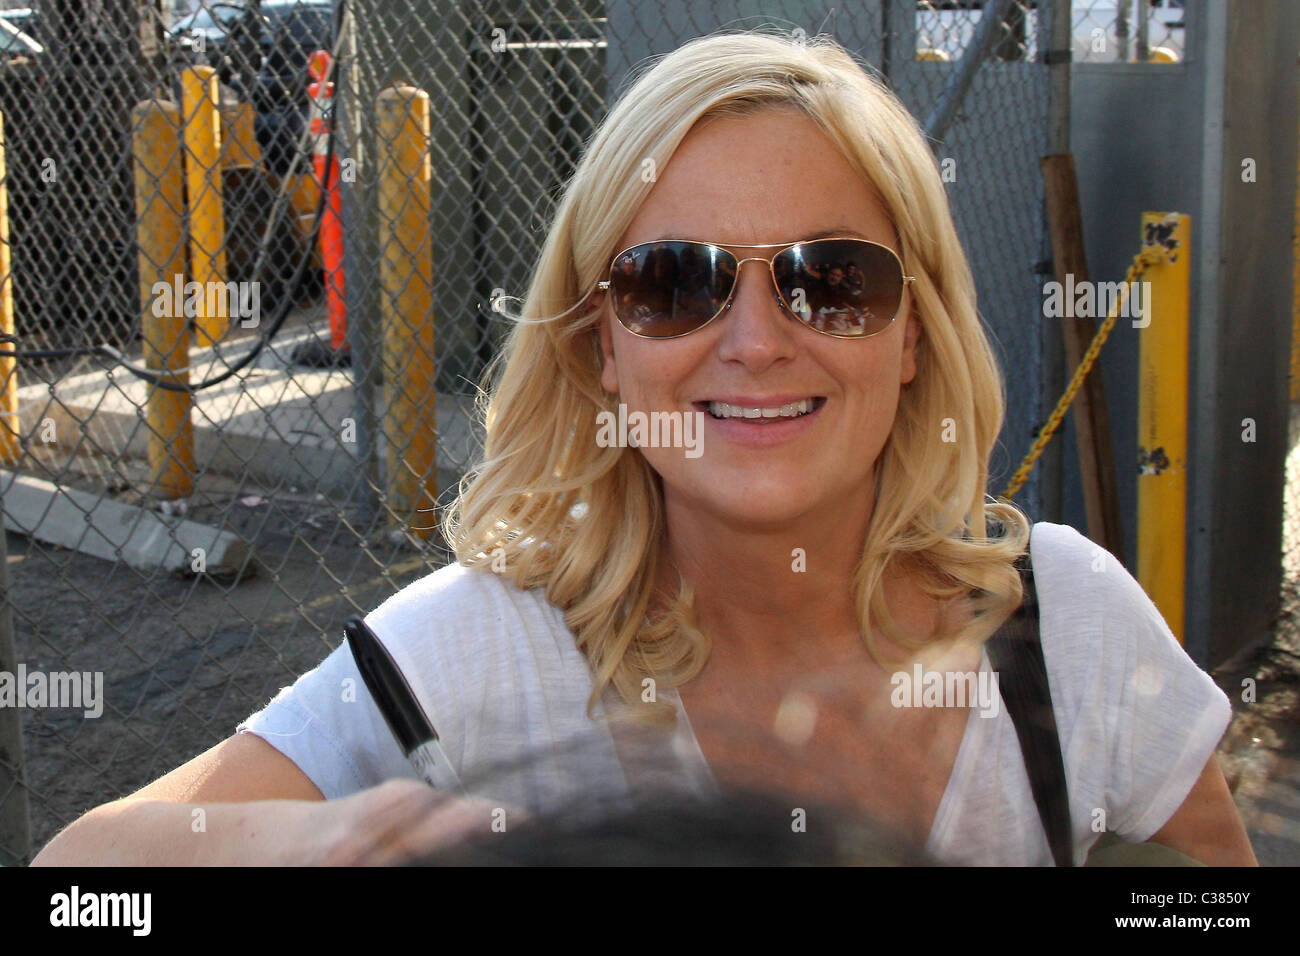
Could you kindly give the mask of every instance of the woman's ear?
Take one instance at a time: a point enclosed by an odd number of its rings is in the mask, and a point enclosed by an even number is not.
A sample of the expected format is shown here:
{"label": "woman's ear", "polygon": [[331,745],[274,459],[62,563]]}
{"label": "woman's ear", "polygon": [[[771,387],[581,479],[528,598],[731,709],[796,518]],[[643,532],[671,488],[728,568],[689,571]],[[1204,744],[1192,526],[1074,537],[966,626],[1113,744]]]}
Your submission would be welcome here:
{"label": "woman's ear", "polygon": [[916,311],[912,310],[909,314],[904,335],[904,341],[901,359],[900,376],[900,384],[909,384],[915,377],[917,369],[915,353],[917,344],[923,332],[921,321]]}
{"label": "woman's ear", "polygon": [[598,322],[599,338],[599,349],[601,361],[601,373],[600,378],[602,386],[607,392],[618,394],[618,377],[613,346],[612,317],[607,308],[601,308]]}

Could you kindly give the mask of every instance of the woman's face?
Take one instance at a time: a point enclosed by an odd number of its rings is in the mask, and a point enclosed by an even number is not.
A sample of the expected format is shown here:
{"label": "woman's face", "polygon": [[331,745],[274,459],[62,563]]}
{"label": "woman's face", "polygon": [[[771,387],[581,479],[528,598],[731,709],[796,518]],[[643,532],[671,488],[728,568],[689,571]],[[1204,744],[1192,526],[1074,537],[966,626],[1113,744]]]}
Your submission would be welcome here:
{"label": "woman's face", "polygon": [[[896,321],[883,332],[865,339],[840,339],[818,333],[792,318],[778,303],[771,275],[763,262],[743,263],[732,307],[702,329],[676,339],[641,339],[622,327],[605,301],[600,326],[603,357],[602,385],[632,412],[705,412],[699,457],[688,457],[682,448],[643,447],[639,450],[662,478],[669,503],[751,527],[778,528],[812,515],[844,513],[849,501],[870,502],[873,466],[891,431],[902,385],[915,377],[915,345],[921,329],[906,292]],[[792,242],[822,235],[859,236],[897,249],[892,225],[868,187],[811,119],[785,108],[738,118],[714,118],[694,127],[673,155],[616,248],[658,239],[679,238],[715,242],[739,257],[774,254],[775,248],[741,249],[728,244]],[[724,402],[749,408],[777,407],[803,399],[819,399],[812,414],[770,423],[712,417],[708,402]]]}

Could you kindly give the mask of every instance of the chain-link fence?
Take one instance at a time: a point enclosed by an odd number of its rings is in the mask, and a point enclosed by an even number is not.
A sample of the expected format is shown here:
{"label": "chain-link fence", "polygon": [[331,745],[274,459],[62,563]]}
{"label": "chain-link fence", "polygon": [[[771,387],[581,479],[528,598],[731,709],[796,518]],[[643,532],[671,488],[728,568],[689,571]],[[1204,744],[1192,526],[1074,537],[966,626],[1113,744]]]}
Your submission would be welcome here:
{"label": "chain-link fence", "polygon": [[1077,62],[1157,62],[1172,63],[1181,61],[1185,54],[1185,19],[1184,0],[1080,0],[1072,5],[1073,58]]}
{"label": "chain-link fence", "polygon": [[[504,328],[492,297],[522,292],[554,204],[586,141],[635,65],[712,30],[763,27],[806,37],[829,32],[884,78],[931,128],[989,325],[1008,374],[1009,414],[993,482],[1004,481],[1056,397],[1045,392],[1040,293],[1048,255],[1039,169],[1048,118],[1046,51],[1053,5],[1045,2],[936,3],[875,0],[849,10],[826,4],[599,0],[466,4],[429,0],[206,3],[198,10],[143,0],[106,0],[93,4],[36,3],[32,11],[0,15],[14,30],[0,72],[13,304],[3,369],[7,463],[0,486],[7,537],[7,628],[0,623],[0,671],[12,674],[27,706],[0,708],[0,858],[23,860],[86,808],[131,791],[232,733],[236,724],[339,643],[342,621],[449,560],[431,517],[482,447],[472,412],[474,390]],[[54,706],[56,677],[85,691],[77,706]],[[1021,503],[1034,513],[1040,490],[1031,481]],[[979,67],[956,84],[964,57]]]}

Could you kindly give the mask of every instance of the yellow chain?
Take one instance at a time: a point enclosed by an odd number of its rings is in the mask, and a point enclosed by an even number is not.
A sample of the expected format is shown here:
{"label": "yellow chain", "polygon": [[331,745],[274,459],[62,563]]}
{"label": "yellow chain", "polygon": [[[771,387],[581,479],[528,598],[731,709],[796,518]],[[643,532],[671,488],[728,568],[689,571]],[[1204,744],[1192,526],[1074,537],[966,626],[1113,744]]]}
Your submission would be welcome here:
{"label": "yellow chain", "polygon": [[1169,260],[1165,246],[1157,244],[1144,247],[1135,257],[1122,284],[1120,295],[1092,340],[1069,384],[1035,442],[1000,497],[1009,500],[1018,492],[1028,478],[1035,464],[1059,426],[1075,396],[1099,355],[1127,299],[1131,285],[1152,265]]}

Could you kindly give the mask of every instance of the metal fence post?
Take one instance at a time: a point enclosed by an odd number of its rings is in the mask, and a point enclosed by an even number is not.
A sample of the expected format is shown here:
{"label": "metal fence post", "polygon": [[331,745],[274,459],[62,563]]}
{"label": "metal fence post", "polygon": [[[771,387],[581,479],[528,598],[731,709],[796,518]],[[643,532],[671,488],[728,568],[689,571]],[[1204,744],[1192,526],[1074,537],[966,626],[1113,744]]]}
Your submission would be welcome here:
{"label": "metal fence post", "polygon": [[[0,707],[0,866],[23,865],[31,852],[28,795],[24,769],[21,711],[16,707]],[[13,637],[13,624],[8,575],[7,544],[4,529],[0,526],[0,673],[15,674],[16,661]],[[3,495],[0,489],[0,514],[3,514]]]}
{"label": "metal fence post", "polygon": [[[25,862],[30,850],[29,812],[23,760],[21,714],[17,707],[0,707],[0,865],[19,865]],[[3,114],[0,114],[0,333],[11,337],[15,330],[8,209],[7,174]],[[6,464],[14,464],[21,456],[17,357],[0,355],[0,455]],[[0,520],[0,673],[14,674],[16,664],[12,630],[12,614],[7,568],[7,540]],[[16,351],[16,344],[10,340],[0,351]],[[3,515],[3,496],[0,488],[0,515]]]}
{"label": "metal fence post", "polygon": [[927,137],[933,141],[942,141],[946,135],[949,126],[956,114],[975,75],[984,61],[992,52],[1001,35],[1003,24],[1012,5],[1012,0],[991,0],[984,10],[971,43],[949,78],[924,126]]}
{"label": "metal fence post", "polygon": [[[0,113],[0,335],[11,337],[0,341],[0,351],[17,351],[17,344],[12,338],[15,333],[15,318],[10,233],[9,227],[8,176],[5,149],[4,116]],[[17,373],[17,359],[13,356],[0,356],[0,451],[0,462],[11,465],[16,464],[21,456],[21,423],[19,417],[19,385]]]}
{"label": "metal fence post", "polygon": [[375,436],[378,430],[376,406],[380,377],[376,354],[376,318],[373,310],[375,242],[372,226],[375,213],[370,204],[371,189],[363,185],[356,172],[372,168],[363,131],[370,135],[368,102],[356,70],[356,23],[350,16],[340,26],[340,56],[335,64],[336,94],[335,152],[341,163],[348,160],[353,174],[340,177],[341,209],[344,231],[344,272],[359,279],[344,286],[346,311],[349,318],[347,333],[353,372],[353,418],[356,428],[355,458],[360,478],[349,491],[362,526],[371,526],[379,513],[379,483]]}

